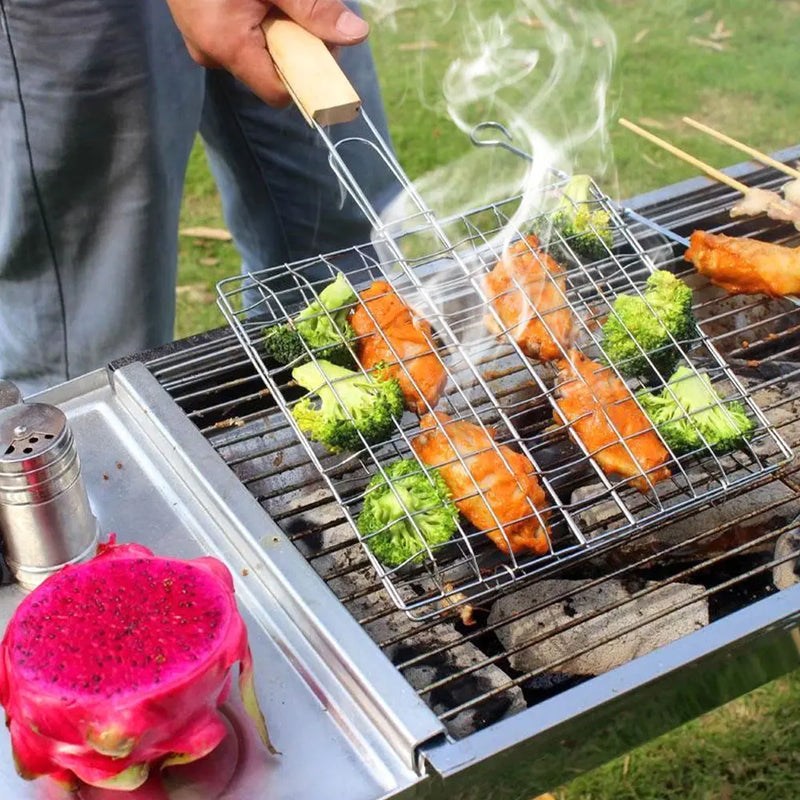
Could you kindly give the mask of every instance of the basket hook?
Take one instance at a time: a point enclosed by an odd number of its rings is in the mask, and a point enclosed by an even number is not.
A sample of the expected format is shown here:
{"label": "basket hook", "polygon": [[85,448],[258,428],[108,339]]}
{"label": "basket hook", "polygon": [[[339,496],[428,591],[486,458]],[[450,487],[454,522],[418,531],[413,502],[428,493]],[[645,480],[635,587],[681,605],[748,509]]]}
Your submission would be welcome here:
{"label": "basket hook", "polygon": [[[470,139],[473,145],[477,147],[496,147],[505,149],[525,160],[529,161],[533,161],[533,155],[522,150],[513,144],[513,136],[503,124],[495,121],[484,121],[475,126],[470,133]],[[489,130],[499,131],[504,138],[500,138],[490,139],[482,137],[482,133]]]}

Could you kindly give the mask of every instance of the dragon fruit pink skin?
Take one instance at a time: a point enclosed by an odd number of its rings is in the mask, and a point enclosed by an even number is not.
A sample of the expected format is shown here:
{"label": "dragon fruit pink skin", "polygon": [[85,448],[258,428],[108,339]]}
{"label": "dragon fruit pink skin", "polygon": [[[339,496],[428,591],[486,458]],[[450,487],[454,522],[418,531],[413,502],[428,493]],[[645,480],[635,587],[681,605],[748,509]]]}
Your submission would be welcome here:
{"label": "dragon fruit pink skin", "polygon": [[217,710],[229,693],[232,666],[239,661],[239,684],[243,700],[265,744],[271,749],[265,723],[256,699],[246,629],[235,605],[232,576],[218,560],[207,557],[189,561],[156,558],[148,549],[135,545],[116,545],[111,542],[89,563],[66,567],[25,598],[9,624],[0,647],[0,702],[5,707],[17,768],[26,779],[48,774],[64,783],[74,777],[90,785],[118,789],[134,789],[146,782],[150,767],[191,762],[208,754],[224,739],[227,730]]}

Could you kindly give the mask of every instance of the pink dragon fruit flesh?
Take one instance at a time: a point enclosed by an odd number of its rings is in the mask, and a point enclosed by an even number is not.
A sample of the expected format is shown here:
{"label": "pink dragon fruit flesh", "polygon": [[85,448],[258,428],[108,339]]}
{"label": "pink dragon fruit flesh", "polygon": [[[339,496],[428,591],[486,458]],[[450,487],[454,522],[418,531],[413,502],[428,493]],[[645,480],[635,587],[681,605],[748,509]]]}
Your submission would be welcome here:
{"label": "pink dragon fruit flesh", "polygon": [[243,702],[266,746],[274,753],[254,690],[252,664],[245,626],[235,604],[232,576],[221,562],[209,557],[186,561],[156,557],[141,545],[117,545],[111,540],[92,561],[62,569],[23,600],[8,626],[0,648],[0,702],[5,708],[17,769],[25,779],[47,775],[68,786],[80,781],[98,787],[132,791],[146,782],[151,768],[190,763],[212,752],[228,732],[218,710],[230,691],[231,668],[239,662],[239,686]]}

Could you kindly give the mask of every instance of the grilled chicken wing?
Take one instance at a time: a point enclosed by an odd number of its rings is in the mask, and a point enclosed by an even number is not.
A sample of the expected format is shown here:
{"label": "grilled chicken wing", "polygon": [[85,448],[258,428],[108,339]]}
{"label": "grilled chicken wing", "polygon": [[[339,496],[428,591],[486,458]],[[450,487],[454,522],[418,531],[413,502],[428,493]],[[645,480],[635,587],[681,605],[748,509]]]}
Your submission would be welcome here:
{"label": "grilled chicken wing", "polygon": [[[670,456],[646,415],[639,409],[626,385],[608,368],[574,351],[570,357],[572,363],[562,362],[560,366],[560,386],[556,401],[560,412],[554,411],[555,422],[570,425],[574,436],[579,439],[604,472],[629,478],[632,485],[642,492],[648,491],[649,487],[670,476],[670,470],[665,465]],[[633,459],[620,440],[620,436],[624,439]]]}
{"label": "grilled chicken wing", "polygon": [[685,259],[693,263],[700,273],[707,276],[711,282],[733,294],[764,294],[775,297],[800,294],[800,250],[746,238],[738,238],[695,231],[691,237],[689,250],[685,253]]}
{"label": "grilled chicken wing", "polygon": [[[547,534],[534,514],[532,505],[540,509],[546,507],[546,497],[534,475],[534,468],[529,459],[503,445],[493,444],[494,431],[488,433],[478,425],[463,421],[452,421],[448,414],[426,415],[421,421],[422,433],[413,439],[412,446],[419,458],[428,466],[438,468],[451,492],[459,509],[470,522],[485,533],[500,550],[507,553],[510,547],[514,553],[546,553],[549,548]],[[498,529],[495,516],[505,530]]]}
{"label": "grilled chicken wing", "polygon": [[529,357],[544,362],[563,357],[563,352],[559,345],[565,349],[569,348],[573,335],[573,317],[564,300],[566,283],[561,265],[539,249],[539,239],[532,234],[527,240],[515,242],[484,280],[484,288],[493,307],[502,322],[501,327],[493,315],[487,314],[484,320],[487,327],[493,334],[501,334],[505,328]]}
{"label": "grilled chicken wing", "polygon": [[386,281],[376,281],[360,295],[361,302],[351,315],[350,322],[357,335],[356,353],[362,367],[367,371],[382,363],[388,367],[383,374],[399,379],[407,407],[419,415],[436,406],[446,385],[447,377],[443,364],[435,351],[429,323],[415,316]]}

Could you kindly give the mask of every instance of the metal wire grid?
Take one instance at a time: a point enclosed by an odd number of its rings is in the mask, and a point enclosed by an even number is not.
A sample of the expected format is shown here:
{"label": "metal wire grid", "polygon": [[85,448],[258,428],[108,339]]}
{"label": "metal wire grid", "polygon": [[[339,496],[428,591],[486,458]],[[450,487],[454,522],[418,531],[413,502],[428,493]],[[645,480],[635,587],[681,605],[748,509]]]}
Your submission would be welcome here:
{"label": "metal wire grid", "polygon": [[[486,431],[488,424],[499,424],[501,432],[490,448],[508,468],[502,445],[513,444],[530,458],[548,496],[548,507],[539,509],[529,502],[532,511],[525,518],[550,527],[550,551],[547,557],[520,558],[510,552],[507,561],[498,563],[498,552],[487,543],[485,534],[461,523],[455,542],[435,548],[425,545],[426,565],[433,588],[421,591],[419,577],[407,564],[388,570],[373,556],[367,541],[362,538],[367,556],[396,605],[419,619],[440,612],[443,599],[452,604],[472,600],[534,571],[544,570],[589,546],[596,547],[638,525],[651,523],[749,482],[784,463],[792,454],[704,336],[686,344],[670,341],[694,371],[687,349],[708,363],[707,371],[718,391],[723,389],[721,409],[733,400],[745,403],[757,425],[755,436],[741,454],[720,458],[705,443],[699,451],[679,458],[670,453],[678,495],[644,476],[650,490],[644,505],[625,479],[612,482],[578,436],[572,436],[578,449],[544,472],[533,455],[546,450],[567,426],[521,438],[514,419],[527,411],[532,400],[514,388],[500,398],[484,377],[486,365],[522,366],[538,391],[533,401],[546,401],[556,408],[560,385],[545,368],[527,359],[483,292],[482,277],[502,255],[495,240],[502,230],[508,238],[514,204],[511,200],[450,220],[432,233],[447,244],[429,254],[380,261],[370,248],[360,248],[220,283],[220,305],[242,344],[288,418],[354,528],[367,480],[395,457],[414,457],[410,442],[415,422],[406,416],[389,442],[338,459],[320,455],[306,440],[290,415],[294,403],[286,369],[271,367],[263,357],[264,323],[253,318],[265,318],[269,322],[286,322],[336,276],[340,261],[349,261],[351,283],[357,285],[392,275],[395,289],[443,334],[435,349],[448,375],[447,411],[457,420],[470,420]],[[581,331],[580,350],[595,358],[603,357],[596,329],[620,293],[635,293],[644,299],[640,284],[654,266],[608,203],[596,200],[610,214],[618,245],[601,261],[584,266],[573,252],[572,243],[553,231],[554,242],[573,264],[556,276],[540,265],[563,299],[563,305],[542,314],[515,278],[515,290],[529,305],[531,314],[558,345],[565,360],[569,354],[551,331],[547,316],[560,312],[572,313]],[[589,465],[597,480],[596,491],[576,502],[563,502],[551,484]],[[589,541],[580,528],[583,514],[593,506],[611,501],[624,519]],[[466,474],[472,479],[475,495],[484,499],[503,538],[510,521],[501,523],[442,423],[436,423]],[[618,432],[603,405],[598,409],[633,463],[637,463],[630,444],[641,432],[625,437]],[[412,252],[408,239],[431,236],[431,229],[424,227],[398,238],[399,247]],[[482,321],[487,310],[493,312],[500,329],[499,337],[487,335]],[[286,282],[288,275],[294,285],[277,292],[271,287],[277,277]],[[530,224],[540,230],[549,222],[544,215]],[[407,377],[414,382],[395,350],[391,350]],[[435,291],[422,291],[433,275]],[[529,249],[531,257],[542,260],[538,250]],[[522,231],[512,229],[510,235],[522,237]],[[416,514],[407,514],[416,529]],[[354,254],[361,266],[353,270]],[[642,353],[653,368],[652,356]]]}
{"label": "metal wire grid", "polygon": [[[234,409],[259,400],[252,378],[240,375],[242,366],[233,347],[214,343],[204,351],[182,354],[186,361],[174,366],[174,355],[151,367],[191,418],[208,421],[202,431],[305,556],[383,649],[389,651],[427,633],[440,642],[395,662],[406,673],[417,667],[440,663],[453,649],[479,641],[502,626],[479,626],[455,639],[437,635],[450,628],[452,620],[433,619],[388,633],[386,621],[397,615],[393,604],[385,602],[382,584],[355,580],[372,568],[349,551],[361,547],[353,535],[346,533],[340,505],[308,482],[303,449],[285,436],[287,425],[282,413],[254,412],[239,420],[242,428],[212,423]],[[798,550],[759,559],[743,567],[737,561],[766,547],[794,528],[790,523],[773,527],[765,522],[763,532],[711,558],[701,558],[672,575],[668,581],[698,581],[711,567],[720,570],[703,595],[711,602],[754,578],[769,581],[769,570],[797,558]],[[672,545],[649,548],[645,556],[626,558],[622,567],[601,571],[601,576],[582,586],[583,591],[612,578],[621,579],[668,559],[673,552],[703,545],[719,536],[734,535],[736,526],[753,526],[753,520],[768,513],[781,514],[793,498],[759,495],[759,490],[774,479],[766,475],[746,488],[750,509],[741,517],[716,527],[703,526]],[[491,654],[463,670],[453,670],[445,677],[436,674],[416,689],[426,700],[439,686],[438,698],[450,688],[458,699],[438,711],[450,721],[457,706],[462,711],[483,708],[492,698],[548,672],[558,672],[559,665],[603,643],[592,638],[581,651],[571,650],[556,662],[520,676],[516,674],[490,689],[470,694],[465,688],[469,678],[502,658]],[[782,358],[791,347],[759,328],[766,325],[762,319],[746,332],[755,348],[771,348],[771,357]],[[712,310],[718,301],[710,298],[698,309],[710,320],[717,320],[730,329],[735,313],[729,309]],[[798,395],[786,392],[763,408],[770,417],[798,402]],[[766,320],[784,322],[786,329],[798,326],[800,312],[776,309],[773,301],[769,304],[775,312]],[[800,491],[796,466],[781,474],[784,482]],[[537,611],[531,606],[502,621],[505,626]],[[755,390],[759,396],[775,387],[776,380],[760,380]],[[513,650],[518,651],[542,641],[543,634],[522,640]],[[612,610],[617,603],[575,620],[575,625]],[[640,618],[639,627],[666,615],[666,610]],[[729,349],[732,337],[743,335],[733,329],[718,340]],[[800,366],[781,376],[780,381],[800,377]],[[647,536],[645,530],[636,530],[625,543]],[[324,532],[332,532],[324,545],[312,543]],[[635,596],[642,599],[654,590],[653,586],[641,589]],[[208,372],[225,373],[225,380],[206,378]],[[549,598],[554,603],[566,601],[571,595]],[[218,364],[222,349],[224,365],[208,369],[209,364]],[[688,519],[693,512],[686,508],[678,519]],[[750,601],[755,597],[750,590],[740,593]],[[799,444],[796,431],[789,437],[793,445]],[[333,568],[335,558],[349,566]],[[569,625],[547,634],[564,633]],[[778,425],[787,430],[786,420]]]}
{"label": "metal wire grid", "polygon": [[[309,485],[308,461],[300,444],[292,442],[282,413],[254,411],[236,419],[241,427],[211,422],[257,402],[259,390],[231,345],[215,343],[204,350],[184,353],[182,363],[175,365],[175,355],[151,367],[191,418],[197,421],[221,455],[368,632],[386,653],[405,653],[393,661],[404,674],[414,676],[414,686],[425,701],[432,704],[431,694],[437,698],[437,712],[449,726],[460,712],[478,711],[483,724],[492,723],[492,700],[517,687],[525,689],[539,677],[558,673],[565,662],[602,645],[602,638],[586,640],[581,648],[566,650],[561,658],[523,674],[511,673],[488,688],[479,678],[491,665],[502,665],[502,655],[491,651],[464,668],[434,669],[434,665],[446,664],[458,648],[478,646],[503,628],[536,613],[539,604],[522,609],[495,625],[481,624],[451,637],[454,616],[401,625],[395,605],[388,600],[381,584],[368,577],[373,567],[361,556],[362,548],[343,517],[341,507],[318,483]],[[793,501],[790,494],[782,498],[759,492],[777,478],[765,476],[742,490],[750,507],[741,517],[718,526],[696,525],[674,544],[645,548],[646,555],[626,559],[615,568],[601,569],[594,579],[580,585],[585,592],[609,579],[620,580],[657,566],[679,551],[697,547],[699,552],[717,537],[731,536],[738,543],[709,558],[702,557],[671,573],[666,583],[682,582],[706,584],[703,598],[715,606],[732,592],[737,599],[722,603],[722,613],[753,601],[770,581],[770,570],[798,558],[798,548],[771,557],[757,554],[797,528],[792,524],[763,525],[745,543],[735,534],[738,526],[754,529],[754,520],[770,514],[780,516]],[[563,633],[602,614],[611,613],[620,604],[612,602],[563,626],[521,639],[512,651],[533,647],[548,635]],[[753,328],[747,334],[755,347],[771,347],[774,357],[782,358],[784,345]],[[771,418],[798,401],[797,394],[787,393],[763,408]],[[709,300],[703,311],[729,328],[735,315],[729,309],[711,311],[716,302]],[[639,628],[688,605],[684,602],[662,611],[654,611],[638,619]],[[800,475],[795,465],[781,473],[782,479],[800,493]],[[772,314],[789,326],[800,324],[800,310]],[[757,396],[770,389],[774,381],[762,380],[756,388]],[[553,603],[569,602],[573,594],[565,592],[549,599]],[[641,601],[656,589],[652,584],[635,592]],[[625,544],[648,537],[645,530],[635,530]],[[685,509],[677,519],[692,519],[693,509]],[[793,446],[800,444],[796,432],[786,435]],[[408,647],[413,640],[429,642],[428,646]],[[800,376],[800,366],[780,379]],[[730,346],[732,331],[719,341]],[[224,366],[207,367],[219,362],[222,349]],[[222,373],[215,378],[205,379],[208,372]],[[759,589],[747,588],[749,582],[758,582]],[[778,430],[788,430],[784,420]],[[719,570],[710,580],[709,570]]]}
{"label": "metal wire grid", "polygon": [[[388,441],[371,446],[362,438],[363,447],[359,452],[341,456],[324,455],[308,442],[290,413],[301,397],[292,396],[288,368],[268,366],[261,353],[265,325],[248,321],[264,305],[269,306],[271,320],[291,320],[293,309],[310,301],[338,272],[333,255],[307,265],[316,269],[324,262],[328,272],[326,279],[308,282],[298,266],[287,270],[297,280],[295,292],[285,289],[295,305],[285,304],[280,295],[269,288],[269,275],[244,278],[244,288],[236,278],[234,292],[221,295],[229,300],[243,292],[251,293],[255,283],[261,292],[261,300],[242,309],[244,323],[237,326],[230,302],[222,306],[258,371],[273,391],[276,400],[307,450],[309,456],[341,504],[353,528],[357,531],[355,520],[364,500],[366,483],[378,472],[386,479],[384,466],[396,458],[415,458],[411,444],[411,431],[417,427],[417,419],[407,414],[397,425],[395,434]],[[469,360],[459,359],[451,366],[451,355],[461,356],[459,341],[453,339],[443,344],[433,344],[433,349],[444,366],[451,391],[444,399],[454,422],[466,419],[478,426],[490,442],[488,447],[471,452],[469,458],[491,451],[513,475],[504,447],[511,443],[521,444],[508,429],[501,427],[493,439],[485,418],[476,411],[475,404],[496,408],[493,425],[502,426],[503,420],[497,402],[477,368]],[[438,598],[490,583],[482,571],[492,565],[479,555],[487,550],[483,537],[486,531],[475,532],[459,521],[457,538],[448,543],[433,547],[425,543],[426,564],[430,566],[432,580],[438,588]],[[456,500],[482,496],[503,538],[506,526],[526,522],[545,528],[547,518],[557,504],[540,509],[529,501],[530,512],[522,517],[502,523],[472,475],[464,457],[449,435],[449,424],[437,420],[436,427],[452,449],[458,463],[472,482],[473,492]],[[373,556],[367,537],[362,537],[367,555],[395,603],[408,611],[431,602],[430,598],[417,599],[402,572],[407,563],[389,570]],[[362,249],[363,268],[348,275],[354,285],[383,277],[382,266]],[[508,557],[511,563],[495,564],[494,587],[511,581],[522,564],[511,551]],[[425,397],[409,370],[392,346],[387,342],[397,363],[420,396]],[[416,518],[425,511],[411,512],[391,483],[387,481],[398,501],[419,534]],[[326,386],[336,395],[336,382],[325,379]],[[425,313],[426,318],[442,325],[440,317]],[[366,303],[365,307],[378,331],[379,326]],[[296,299],[296,290],[301,292],[302,301]],[[531,473],[539,470],[532,464]]]}
{"label": "metal wire grid", "polygon": [[[526,302],[532,318],[541,320],[550,337],[558,346],[562,359],[567,362],[569,354],[547,322],[547,316],[568,308],[579,325],[583,341],[578,345],[581,352],[601,362],[610,362],[603,350],[598,332],[608,315],[617,316],[612,304],[621,293],[640,297],[651,313],[656,314],[640,287],[655,267],[653,260],[643,252],[636,239],[631,253],[608,251],[608,258],[583,266],[568,241],[554,229],[551,234],[559,252],[567,252],[569,259],[577,269],[566,269],[557,275],[547,274],[553,285],[558,286],[558,278],[567,278],[567,291],[559,290],[564,304],[542,316],[533,300],[516,278],[511,291]],[[696,376],[695,361],[702,364],[722,399],[716,404],[727,416],[730,402],[744,402],[760,426],[745,451],[753,457],[756,474],[770,468],[755,449],[762,437],[769,439],[780,455],[773,468],[792,456],[792,452],[770,428],[769,423],[728,367],[722,357],[707,337],[699,331],[697,337],[690,341],[678,342],[671,333],[665,349],[674,348]],[[505,210],[509,205],[513,211],[514,200],[477,211],[458,219],[457,225],[464,227],[465,234],[459,241],[459,245],[466,244],[482,254],[480,271],[487,260],[482,252],[488,249],[490,265],[503,255],[490,244],[501,232],[521,240],[525,232],[513,228],[510,215]],[[692,456],[706,457],[715,470],[722,491],[732,489],[738,481],[730,476],[730,466],[714,453],[708,442],[701,435],[702,447],[679,458],[670,451],[670,463],[677,468],[685,490],[696,500],[701,494],[697,487],[699,476],[692,477],[687,471]],[[463,310],[462,327],[477,331],[481,330],[481,318],[494,299],[482,292],[480,283],[473,281],[473,285],[480,293],[477,306]],[[558,412],[557,397],[565,383],[557,381],[549,388],[541,368],[529,359],[520,358],[533,379]],[[588,458],[605,488],[620,505],[620,509],[630,523],[635,521],[616,491],[620,484],[612,485],[596,461],[597,452],[588,452],[578,436],[574,436],[584,456]],[[646,352],[637,345],[637,349],[657,378],[654,385],[643,387],[655,392],[665,387],[674,400],[678,400],[667,381],[670,376],[660,374],[653,360],[656,351]],[[605,419],[630,458],[635,458],[627,443],[641,434],[622,436],[605,411],[610,405],[603,408]],[[662,509],[657,489],[645,474],[656,504]],[[621,362],[607,368],[622,382]],[[527,248],[544,268],[539,250]],[[502,334],[513,339],[513,333],[503,326]],[[530,449],[535,451],[536,442],[526,440]],[[575,380],[575,372],[567,375],[567,383]],[[493,215],[493,224],[488,224],[487,211]],[[479,344],[491,345],[487,336]],[[623,226],[615,225],[620,230],[629,235]],[[628,403],[627,397],[617,403]],[[686,410],[678,403],[686,418]]]}
{"label": "metal wire grid", "polygon": [[[448,661],[450,651],[476,643],[537,610],[540,605],[527,608],[497,624],[465,631],[456,639],[441,634],[451,629],[452,620],[432,619],[409,628],[386,626],[396,613],[394,606],[384,601],[382,585],[355,580],[372,567],[348,552],[360,544],[342,527],[341,507],[309,482],[300,445],[286,442],[286,423],[280,412],[265,418],[262,412],[254,412],[237,428],[207,424],[203,430],[222,455],[334,591],[372,635],[378,645],[391,653],[414,637],[428,636],[439,644],[417,649],[395,662],[404,673],[416,675],[415,688],[428,703],[433,692],[440,698],[438,712],[448,724],[466,710],[487,708],[491,701],[516,686],[525,687],[540,675],[559,672],[559,666],[604,643],[592,638],[579,650],[572,649],[557,661],[520,675],[513,673],[501,683],[478,690],[470,681],[471,676],[481,677],[481,671],[501,662],[502,656],[490,653],[466,668],[449,670],[446,675],[431,668],[429,680],[419,683],[419,668]],[[185,358],[197,357],[196,372],[187,373],[166,363],[152,368],[193,419],[216,419],[242,404],[259,399],[251,378],[238,377],[242,363],[236,361],[235,348],[212,345],[206,353],[188,353]],[[770,569],[798,558],[798,549],[772,557],[760,557],[756,554],[796,528],[789,524],[772,527],[765,522],[762,533],[707,559],[701,558],[657,584],[694,581],[708,583],[703,597],[713,604],[748,581],[769,581]],[[612,578],[620,579],[657,565],[678,550],[702,546],[719,536],[734,535],[736,526],[753,526],[753,520],[767,513],[781,514],[792,500],[758,493],[772,478],[766,476],[747,487],[750,508],[743,516],[718,527],[703,527],[669,546],[652,547],[644,556],[624,559],[624,566],[602,571],[600,576],[580,587],[583,592]],[[771,347],[774,358],[782,358],[787,345],[754,325],[748,334],[754,347]],[[729,328],[735,316],[730,309],[712,311],[716,299],[705,301],[699,311]],[[547,633],[553,635],[564,632],[601,614],[612,613],[619,603],[613,603]],[[224,372],[224,366],[208,370],[206,364],[218,362],[221,348],[227,350],[227,380],[204,379],[209,371]],[[798,395],[784,392],[780,399],[763,408],[771,416],[797,402]],[[778,310],[770,317],[785,321],[787,328],[798,325],[798,313]],[[543,640],[544,633],[520,640],[510,651],[518,652]],[[660,619],[668,610],[643,615],[636,628]],[[797,468],[781,475],[798,492]],[[763,379],[756,388],[758,395],[770,389],[776,381]],[[648,585],[634,594],[642,601],[656,589]],[[325,545],[311,543],[324,532],[332,532]],[[647,536],[645,530],[636,530],[625,543]],[[567,602],[571,593],[549,598],[552,603]],[[728,343],[741,332],[732,330],[719,340]],[[750,589],[738,593],[749,602],[755,597]],[[331,568],[337,555],[348,567]],[[780,378],[800,377],[800,367]],[[720,572],[710,582],[707,570],[716,568]],[[757,559],[744,567],[739,563],[746,556]],[[685,602],[670,608],[673,613],[686,606]],[[685,519],[693,513],[690,508],[679,516]],[[442,696],[454,698],[442,707]],[[797,445],[797,430],[789,440]],[[204,402],[191,410],[202,396]]]}

